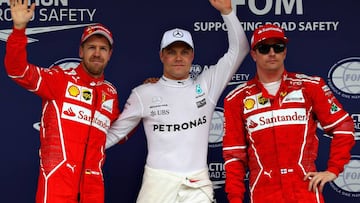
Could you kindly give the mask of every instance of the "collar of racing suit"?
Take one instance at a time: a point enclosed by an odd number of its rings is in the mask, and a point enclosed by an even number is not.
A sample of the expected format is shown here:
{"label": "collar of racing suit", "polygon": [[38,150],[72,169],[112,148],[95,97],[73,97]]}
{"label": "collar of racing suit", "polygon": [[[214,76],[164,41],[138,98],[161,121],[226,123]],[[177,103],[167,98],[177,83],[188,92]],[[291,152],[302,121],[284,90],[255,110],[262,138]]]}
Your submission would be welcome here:
{"label": "collar of racing suit", "polygon": [[[277,94],[276,95],[272,95],[268,93],[268,92],[264,86],[261,82],[258,77],[258,75],[256,75],[253,81],[254,81],[255,85],[261,89],[262,95],[262,96],[266,98],[273,99],[275,98]],[[286,94],[288,92],[288,88],[285,82],[287,78],[287,74],[288,75],[286,70],[285,69],[282,75],[280,87],[278,91],[279,94],[279,91],[282,95],[282,92]]]}
{"label": "collar of racing suit", "polygon": [[192,84],[192,79],[191,81],[190,75],[187,79],[181,80],[173,80],[168,78],[164,76],[163,75],[159,81],[161,83],[168,86],[177,87],[184,87],[189,85]]}

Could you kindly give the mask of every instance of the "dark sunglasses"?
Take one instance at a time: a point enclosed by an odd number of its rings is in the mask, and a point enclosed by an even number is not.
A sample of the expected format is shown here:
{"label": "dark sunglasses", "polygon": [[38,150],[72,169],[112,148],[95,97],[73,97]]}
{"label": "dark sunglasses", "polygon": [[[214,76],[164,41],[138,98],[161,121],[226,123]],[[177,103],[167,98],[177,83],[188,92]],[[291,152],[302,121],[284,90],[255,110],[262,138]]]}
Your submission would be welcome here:
{"label": "dark sunglasses", "polygon": [[282,43],[278,43],[276,44],[261,44],[256,47],[261,54],[268,54],[270,52],[270,48],[274,48],[273,49],[275,53],[280,53],[284,51],[286,46],[286,45]]}

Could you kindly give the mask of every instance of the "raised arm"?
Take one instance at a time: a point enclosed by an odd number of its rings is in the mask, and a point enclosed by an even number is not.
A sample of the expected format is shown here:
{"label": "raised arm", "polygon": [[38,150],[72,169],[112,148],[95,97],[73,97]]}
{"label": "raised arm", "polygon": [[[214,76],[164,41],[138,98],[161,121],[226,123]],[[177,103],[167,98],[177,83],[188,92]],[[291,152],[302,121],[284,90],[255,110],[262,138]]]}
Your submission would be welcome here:
{"label": "raised arm", "polygon": [[41,76],[35,68],[29,68],[29,64],[27,61],[27,53],[26,49],[27,43],[27,38],[25,34],[25,29],[28,23],[32,17],[34,13],[35,6],[34,2],[28,9],[28,0],[24,0],[24,2],[21,0],[10,0],[11,15],[13,22],[13,30],[7,39],[5,60],[4,58],[5,68],[8,76],[29,90],[35,90],[37,85],[37,79]]}
{"label": "raised arm", "polygon": [[226,53],[219,59],[217,63],[210,68],[203,72],[200,77],[206,78],[205,80],[210,88],[209,96],[212,98],[212,102],[216,103],[221,94],[233,75],[234,75],[249,52],[249,44],[246,35],[242,26],[238,18],[236,13],[232,9],[231,4],[231,0],[210,0],[210,3],[220,12],[225,24],[226,24],[228,40],[228,49]]}

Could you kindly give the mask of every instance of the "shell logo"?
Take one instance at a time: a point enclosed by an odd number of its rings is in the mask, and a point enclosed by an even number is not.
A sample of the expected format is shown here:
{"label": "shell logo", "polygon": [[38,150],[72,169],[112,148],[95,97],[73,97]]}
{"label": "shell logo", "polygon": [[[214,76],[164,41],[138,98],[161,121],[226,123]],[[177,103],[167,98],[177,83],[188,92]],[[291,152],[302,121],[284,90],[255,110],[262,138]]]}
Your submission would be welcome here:
{"label": "shell logo", "polygon": [[80,94],[80,92],[79,88],[73,85],[69,87],[68,91],[71,96],[76,97]]}
{"label": "shell logo", "polygon": [[253,99],[246,99],[244,102],[244,106],[246,109],[247,110],[253,109],[255,104],[255,100]]}

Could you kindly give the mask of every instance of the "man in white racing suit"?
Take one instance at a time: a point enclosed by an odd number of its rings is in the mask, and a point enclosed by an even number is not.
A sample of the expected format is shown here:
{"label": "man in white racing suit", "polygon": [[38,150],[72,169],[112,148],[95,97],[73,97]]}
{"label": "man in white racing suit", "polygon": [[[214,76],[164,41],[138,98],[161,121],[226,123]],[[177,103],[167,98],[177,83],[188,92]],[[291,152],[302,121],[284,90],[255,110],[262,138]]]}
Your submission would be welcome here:
{"label": "man in white racing suit", "polygon": [[226,54],[214,65],[202,72],[197,78],[193,79],[189,74],[194,55],[194,47],[191,35],[188,31],[177,28],[165,32],[161,41],[160,58],[163,64],[164,72],[158,82],[141,85],[133,89],[121,114],[108,131],[106,147],[109,148],[123,139],[143,120],[147,141],[148,152],[142,186],[136,202],[140,203],[213,202],[213,187],[208,175],[207,158],[209,128],[214,110],[218,100],[227,84],[248,53],[249,47],[247,39],[238,19],[231,6],[231,0],[209,0],[213,7],[220,11],[228,31],[229,48]]}

